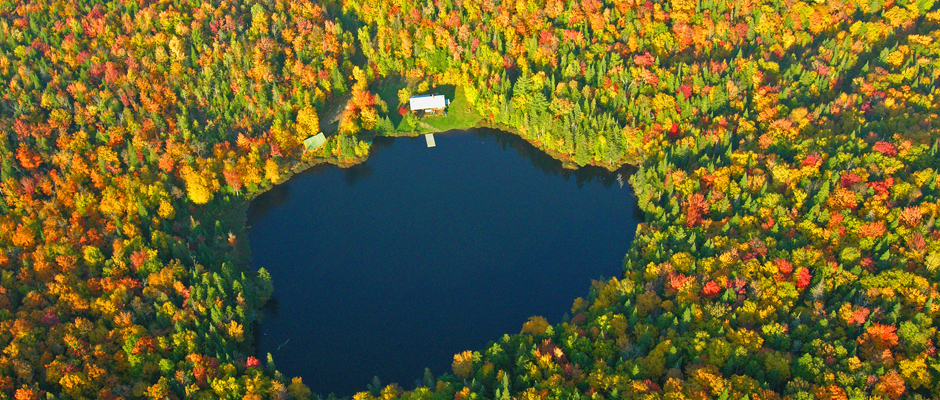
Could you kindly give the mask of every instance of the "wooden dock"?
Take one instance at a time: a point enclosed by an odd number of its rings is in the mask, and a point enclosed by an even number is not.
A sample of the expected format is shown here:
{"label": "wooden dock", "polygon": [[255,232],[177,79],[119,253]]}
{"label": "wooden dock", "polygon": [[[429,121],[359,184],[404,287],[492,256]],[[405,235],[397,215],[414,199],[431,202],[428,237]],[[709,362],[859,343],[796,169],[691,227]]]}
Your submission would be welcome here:
{"label": "wooden dock", "polygon": [[429,133],[427,134],[425,134],[427,145],[428,148],[435,147],[435,140],[433,134]]}

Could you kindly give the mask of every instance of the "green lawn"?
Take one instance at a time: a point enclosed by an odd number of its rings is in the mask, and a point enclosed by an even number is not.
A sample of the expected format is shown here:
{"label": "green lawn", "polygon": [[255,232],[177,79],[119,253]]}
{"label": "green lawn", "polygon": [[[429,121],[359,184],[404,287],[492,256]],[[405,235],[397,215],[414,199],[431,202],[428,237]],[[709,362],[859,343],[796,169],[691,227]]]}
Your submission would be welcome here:
{"label": "green lawn", "polygon": [[397,91],[406,86],[405,78],[395,75],[379,80],[372,85],[371,90],[388,105],[388,116],[398,132],[407,133],[433,133],[456,129],[466,129],[474,127],[482,119],[469,104],[465,97],[463,88],[450,85],[440,85],[427,92],[442,94],[452,101],[447,108],[447,115],[425,117],[414,122],[402,117],[397,111],[399,104]]}
{"label": "green lawn", "polygon": [[[441,132],[456,129],[466,129],[474,127],[482,118],[470,105],[465,97],[463,88],[458,86],[453,92],[453,99],[447,109],[447,115],[425,117],[418,122],[416,131],[420,133],[428,133]],[[447,95],[448,90],[438,90],[438,92]]]}
{"label": "green lawn", "polygon": [[418,130],[415,125],[414,125],[407,119],[402,118],[400,124],[397,126],[396,130],[399,132],[417,132]]}

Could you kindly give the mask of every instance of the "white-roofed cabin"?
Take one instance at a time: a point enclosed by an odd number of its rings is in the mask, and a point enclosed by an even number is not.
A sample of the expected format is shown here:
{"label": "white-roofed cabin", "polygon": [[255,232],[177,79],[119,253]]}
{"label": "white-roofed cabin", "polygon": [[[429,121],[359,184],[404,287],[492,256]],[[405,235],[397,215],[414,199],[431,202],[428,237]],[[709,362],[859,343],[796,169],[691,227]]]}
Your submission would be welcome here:
{"label": "white-roofed cabin", "polygon": [[417,112],[422,111],[426,115],[433,115],[444,112],[446,107],[450,102],[444,95],[434,94],[426,95],[412,96],[409,101],[412,112]]}

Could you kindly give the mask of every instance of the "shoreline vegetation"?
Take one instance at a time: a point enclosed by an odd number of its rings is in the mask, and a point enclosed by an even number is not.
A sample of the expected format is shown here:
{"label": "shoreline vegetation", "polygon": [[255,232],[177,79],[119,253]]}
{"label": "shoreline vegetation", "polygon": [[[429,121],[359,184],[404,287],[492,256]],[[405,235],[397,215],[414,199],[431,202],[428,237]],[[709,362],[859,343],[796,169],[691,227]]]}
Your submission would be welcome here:
{"label": "shoreline vegetation", "polygon": [[[393,130],[384,132],[366,132],[362,139],[378,136],[395,137],[416,137],[428,133],[444,133],[448,131],[463,131],[479,128],[485,128],[497,130],[512,134],[526,141],[533,147],[561,162],[564,168],[573,170],[586,166],[577,164],[572,158],[546,148],[544,144],[537,139],[533,139],[521,133],[511,126],[488,122],[481,116],[474,111],[463,95],[463,89],[458,85],[454,91],[456,97],[448,107],[448,115],[426,117],[422,119],[414,118],[420,125],[414,126],[403,119],[398,127]],[[328,156],[318,149],[302,156],[301,161],[295,163],[289,167],[290,175],[281,176],[272,186],[280,184],[290,179],[294,174],[302,172],[317,165],[324,164],[336,165],[342,168],[347,168],[363,162],[368,159],[368,154],[361,157],[355,157],[344,159],[336,159]],[[626,166],[639,167],[639,160],[630,161],[626,160],[616,164],[605,164],[592,159],[587,165],[602,168],[612,172]],[[334,138],[339,132],[338,127],[331,131],[322,131],[329,138]],[[263,190],[252,194],[249,200],[264,192]],[[342,105],[347,104],[341,100],[336,105]],[[392,82],[396,82],[400,79],[387,79]],[[340,115],[333,110],[331,114]]]}
{"label": "shoreline vegetation", "polygon": [[[434,116],[423,119],[416,119],[421,125],[416,127],[408,125],[406,121],[393,131],[379,133],[375,132],[367,132],[362,138],[366,140],[377,136],[396,137],[418,137],[427,133],[444,133],[448,131],[463,131],[479,128],[486,128],[506,132],[524,140],[534,148],[561,162],[565,169],[575,170],[585,166],[576,164],[571,158],[545,148],[544,144],[536,139],[532,139],[521,134],[510,126],[488,123],[471,109],[462,95],[462,91],[459,87],[455,90],[457,97],[448,109],[455,109],[459,107],[464,107],[469,110],[455,116],[453,112],[445,116]],[[324,154],[321,148],[305,154],[298,160],[294,161],[278,179],[270,185],[245,197],[248,203],[274,186],[281,184],[290,180],[293,176],[316,166],[325,164],[337,166],[341,168],[348,168],[364,162],[368,159],[368,152],[363,156],[339,159]],[[619,164],[602,164],[592,159],[588,165],[601,168],[613,172],[625,166],[637,167],[639,163],[632,163],[625,161]],[[337,128],[331,131],[322,131],[329,138],[334,138],[339,133]],[[345,107],[344,99],[340,99],[336,104]],[[334,109],[331,114],[342,115]]]}
{"label": "shoreline vegetation", "polygon": [[[619,276],[620,264],[641,217],[627,187],[618,191],[615,176],[602,169],[562,170],[559,162],[509,133],[487,130],[450,132],[438,137],[438,148],[427,149],[424,138],[375,137],[367,162],[348,171],[329,165],[310,169],[253,201],[249,215],[249,238],[254,266],[270,270],[275,289],[271,311],[267,310],[259,328],[263,337],[257,342],[259,360],[270,351],[279,370],[289,376],[299,375],[312,390],[348,395],[361,391],[375,374],[384,382],[398,382],[408,386],[428,366],[435,375],[450,371],[448,356],[465,349],[454,343],[481,347],[487,340],[515,331],[530,315],[543,315],[556,324],[593,278]],[[518,299],[518,304],[507,309],[502,301],[492,301],[497,292],[501,298]],[[533,247],[512,245],[516,243],[554,243],[552,248]],[[350,326],[347,341],[338,335],[336,326]],[[437,258],[433,265],[427,262],[441,252],[460,255],[455,258]],[[349,288],[329,283],[349,275]],[[478,321],[473,328],[461,329],[459,320]],[[277,346],[289,337],[292,344],[276,353]],[[316,343],[328,344],[322,348],[300,347]],[[390,332],[369,334],[386,325]],[[370,305],[378,297],[392,302]],[[351,315],[335,313],[339,304]],[[448,333],[437,342],[433,332]],[[345,201],[337,201],[351,193],[361,193]],[[377,359],[370,373],[370,353]],[[354,342],[371,351],[348,347]],[[389,369],[389,360],[396,360],[397,369]],[[442,221],[450,221],[449,227],[440,231]],[[525,215],[522,226],[513,221]],[[590,231],[573,228],[587,225]],[[536,288],[553,288],[549,293]]]}
{"label": "shoreline vegetation", "polygon": [[[368,155],[370,135],[478,124],[508,130],[569,165],[638,165],[630,180],[645,217],[618,278],[596,283],[572,305],[570,320],[552,326],[537,316],[485,348],[455,354],[452,373],[426,377],[419,388],[374,384],[354,399],[599,398],[927,398],[940,396],[940,304],[940,248],[938,171],[940,167],[940,4],[932,0],[818,2],[709,0],[641,1],[455,1],[289,0],[203,2],[72,1],[0,2],[0,178],[0,398],[312,398],[310,387],[277,373],[273,361],[252,357],[251,328],[275,287],[266,271],[251,271],[243,232],[247,200],[311,162],[356,163]],[[412,121],[398,105],[429,91],[455,91],[454,119]],[[338,115],[337,131],[319,153],[302,157],[301,141]],[[338,114],[332,99],[349,99]]]}

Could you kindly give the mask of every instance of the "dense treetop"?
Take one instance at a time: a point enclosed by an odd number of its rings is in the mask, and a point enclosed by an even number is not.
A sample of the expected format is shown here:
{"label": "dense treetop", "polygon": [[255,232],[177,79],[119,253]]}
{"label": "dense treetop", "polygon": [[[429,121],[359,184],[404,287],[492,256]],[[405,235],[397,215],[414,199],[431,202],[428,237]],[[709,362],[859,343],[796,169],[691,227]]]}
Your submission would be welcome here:
{"label": "dense treetop", "polygon": [[[612,1],[332,1],[319,4],[300,0],[0,2],[0,184],[0,398],[35,399],[50,395],[66,398],[308,398],[311,389],[276,372],[272,361],[252,358],[251,326],[273,289],[268,273],[248,269],[243,217],[246,201],[302,166],[320,162],[348,164],[365,157],[375,134],[405,134],[419,123],[402,108],[410,95],[453,84],[482,124],[509,129],[555,157],[576,165],[638,166],[632,181],[646,218],[624,263],[624,276],[594,284],[586,299],[575,300],[570,319],[553,326],[539,316],[485,348],[455,355],[452,374],[427,376],[420,388],[374,385],[356,399],[387,398],[826,398],[923,398],[940,396],[940,360],[937,356],[940,266],[940,193],[937,186],[940,95],[940,12],[933,1],[755,2],[746,0]],[[324,127],[336,111],[340,122],[323,148],[304,154],[300,141]],[[398,96],[380,96],[391,85]]]}

